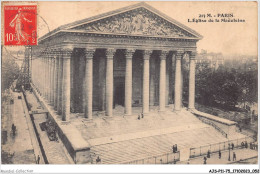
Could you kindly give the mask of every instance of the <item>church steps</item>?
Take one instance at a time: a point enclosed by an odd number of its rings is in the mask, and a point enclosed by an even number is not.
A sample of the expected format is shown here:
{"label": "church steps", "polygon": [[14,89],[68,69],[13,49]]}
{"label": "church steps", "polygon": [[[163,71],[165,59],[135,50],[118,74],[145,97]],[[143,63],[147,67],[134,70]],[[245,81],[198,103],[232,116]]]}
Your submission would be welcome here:
{"label": "church steps", "polygon": [[[186,146],[201,146],[205,145],[219,142],[226,141],[224,137],[220,136],[216,136],[216,131],[212,128],[207,127],[202,129],[195,129],[189,132],[187,131],[170,134],[153,136],[140,139],[129,140],[121,142],[102,145],[95,146],[91,148],[93,153],[94,152],[101,157],[102,163],[107,163],[112,164],[119,163],[123,161],[132,161],[135,159],[140,159],[155,156],[172,152],[171,148],[173,144],[178,144],[178,149],[184,148]],[[198,136],[202,134],[205,136]],[[131,148],[134,147],[134,149]]]}

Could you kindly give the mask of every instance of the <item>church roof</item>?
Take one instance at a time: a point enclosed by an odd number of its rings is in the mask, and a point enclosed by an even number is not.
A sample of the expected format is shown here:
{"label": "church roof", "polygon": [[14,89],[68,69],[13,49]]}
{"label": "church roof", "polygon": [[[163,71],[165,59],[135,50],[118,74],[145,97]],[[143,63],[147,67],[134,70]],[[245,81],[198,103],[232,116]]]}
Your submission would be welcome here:
{"label": "church roof", "polygon": [[[159,11],[146,3],[142,2],[136,4],[105,13],[88,18],[80,20],[67,24],[61,26],[48,33],[39,39],[39,43],[47,38],[60,32],[78,32],[95,33],[99,32],[99,34],[119,34],[130,35],[140,35],[144,34],[144,36],[152,36],[155,32],[158,37],[178,38],[183,39],[192,39],[197,40],[202,39],[202,36],[198,33],[190,28],[184,25]],[[126,22],[131,20],[133,23],[133,19],[138,20],[143,20],[141,25],[146,25],[144,21],[154,22],[155,23],[158,21],[151,21],[158,18],[163,20],[162,24],[153,26],[154,27],[148,26],[148,31],[141,33],[136,30],[138,29],[132,27],[130,30]],[[130,16],[122,18],[121,14],[125,13],[130,12],[137,9],[141,9],[145,9],[146,13],[150,13],[157,16],[149,19],[144,19],[145,14],[136,14],[137,16]],[[117,24],[119,20],[121,20],[124,26],[120,25],[121,29],[117,29],[116,31],[111,29],[111,24],[108,27],[108,23]],[[122,19],[115,19],[106,23],[98,22],[96,21],[102,21],[102,20],[114,17],[115,16]],[[144,27],[145,26],[141,26],[143,30]],[[160,30],[158,35],[158,28]],[[138,19],[138,15],[139,15],[140,19]],[[164,27],[161,30],[161,26]],[[156,29],[157,31],[151,31]]]}

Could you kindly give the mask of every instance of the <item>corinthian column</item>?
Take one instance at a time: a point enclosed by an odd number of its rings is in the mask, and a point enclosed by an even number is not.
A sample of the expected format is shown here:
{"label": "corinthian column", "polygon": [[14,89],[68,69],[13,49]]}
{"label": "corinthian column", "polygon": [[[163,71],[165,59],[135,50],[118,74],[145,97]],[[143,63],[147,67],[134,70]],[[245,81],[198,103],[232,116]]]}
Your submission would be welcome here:
{"label": "corinthian column", "polygon": [[195,107],[195,65],[196,67],[195,60],[195,52],[191,52],[193,53],[190,53],[190,61],[189,70],[190,68],[189,73],[189,103],[188,108],[190,109],[194,109]]}
{"label": "corinthian column", "polygon": [[107,59],[106,72],[106,115],[108,116],[112,116],[113,114],[113,58],[116,51],[115,49],[107,49],[106,52]]}
{"label": "corinthian column", "polygon": [[136,50],[129,49],[131,50],[127,49],[125,54],[126,56],[126,65],[125,82],[125,115],[131,115],[132,113],[132,61],[133,55],[135,51]]}
{"label": "corinthian column", "polygon": [[58,77],[57,81],[58,79],[58,84],[57,88],[58,86],[57,95],[57,112],[60,116],[62,113],[62,83],[63,79],[62,81],[63,73],[63,67],[62,69],[63,65],[62,52],[59,52],[58,59],[58,76],[56,77]]}
{"label": "corinthian column", "polygon": [[184,53],[180,51],[177,51],[176,57],[176,61],[175,78],[175,105],[174,103],[175,107],[175,111],[176,109],[177,111],[181,109],[181,104],[182,106],[181,102],[182,94],[181,90],[182,92],[181,86],[182,88],[181,81],[181,59]]}
{"label": "corinthian column", "polygon": [[145,114],[149,113],[149,65],[150,55],[152,54],[152,50],[144,50],[143,55],[144,53],[143,58],[144,59],[143,66],[143,100],[142,98],[143,106],[143,114]]}
{"label": "corinthian column", "polygon": [[96,49],[86,49],[85,52],[86,63],[85,70],[85,80],[84,84],[85,88],[84,87],[85,99],[85,115],[84,113],[85,118],[92,119],[92,105],[93,87],[93,57],[95,50]]}
{"label": "corinthian column", "polygon": [[70,79],[71,78],[70,75],[71,71],[70,64],[72,52],[72,50],[63,50],[62,54],[63,64],[63,68],[62,85],[62,121],[69,121],[70,117],[70,84],[71,86]]}
{"label": "corinthian column", "polygon": [[51,67],[50,73],[51,71],[50,76],[50,95],[51,93],[50,97],[51,101],[50,99],[51,102],[50,102],[53,107],[54,105],[54,60],[55,62],[54,58],[54,54],[52,52],[51,60],[50,58],[51,64],[50,69]]}
{"label": "corinthian column", "polygon": [[55,57],[55,61],[54,74],[54,109],[57,110],[58,98],[58,85],[59,79],[58,81],[59,66],[58,56],[56,53]]}
{"label": "corinthian column", "polygon": [[160,86],[159,91],[160,89],[159,94],[159,111],[164,112],[165,110],[165,106],[166,98],[165,100],[166,86],[166,58],[168,51],[162,51],[160,57]]}
{"label": "corinthian column", "polygon": [[44,77],[43,81],[44,95],[46,101],[47,99],[47,71],[48,73],[47,69],[48,71],[47,66],[47,54],[44,54],[44,59],[43,57],[44,65]]}
{"label": "corinthian column", "polygon": [[47,63],[47,98],[49,105],[51,102],[51,57],[49,53],[48,52]]}

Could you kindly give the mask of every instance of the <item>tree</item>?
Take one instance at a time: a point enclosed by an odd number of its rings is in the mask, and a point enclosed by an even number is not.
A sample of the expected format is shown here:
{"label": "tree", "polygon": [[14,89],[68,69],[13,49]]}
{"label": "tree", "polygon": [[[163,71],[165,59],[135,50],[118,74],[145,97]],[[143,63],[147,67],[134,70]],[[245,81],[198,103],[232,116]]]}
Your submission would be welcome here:
{"label": "tree", "polygon": [[198,64],[196,68],[196,101],[204,105],[215,106],[219,106],[225,109],[233,109],[238,102],[257,102],[257,82],[258,78],[257,73],[257,69],[248,71],[241,71],[241,69],[236,69],[228,67],[221,66],[216,70],[210,68],[208,64]]}
{"label": "tree", "polygon": [[1,70],[2,76],[2,92],[10,87],[14,81],[14,80],[18,78],[20,70],[18,65],[14,60],[12,57],[7,54],[3,56],[2,57],[2,72]]}

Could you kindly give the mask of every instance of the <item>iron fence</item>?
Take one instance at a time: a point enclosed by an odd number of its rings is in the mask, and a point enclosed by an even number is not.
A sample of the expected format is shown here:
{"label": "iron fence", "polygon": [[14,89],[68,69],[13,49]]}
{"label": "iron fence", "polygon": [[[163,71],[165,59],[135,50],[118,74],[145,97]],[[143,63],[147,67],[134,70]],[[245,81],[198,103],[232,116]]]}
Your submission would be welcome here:
{"label": "iron fence", "polygon": [[146,158],[136,160],[122,163],[123,164],[168,164],[173,163],[173,164],[180,160],[180,153],[179,151],[175,153],[168,153],[156,156],[154,156]]}
{"label": "iron fence", "polygon": [[[242,146],[242,142],[245,142],[245,140],[248,144],[254,142],[254,139],[251,137],[246,137],[244,138],[243,138],[232,140],[227,141],[218,143],[212,144],[207,145],[194,148],[190,148],[190,158],[193,158],[199,156],[206,155],[210,150],[210,153],[215,153],[221,151],[228,150],[229,148],[229,143],[231,146],[232,143],[234,144],[234,148],[238,148]],[[230,149],[231,147],[230,145]]]}
{"label": "iron fence", "polygon": [[212,126],[224,136],[227,138],[228,137],[227,133],[220,128],[215,124],[213,122],[199,116],[199,118],[198,116],[199,120],[203,121],[202,122]]}

